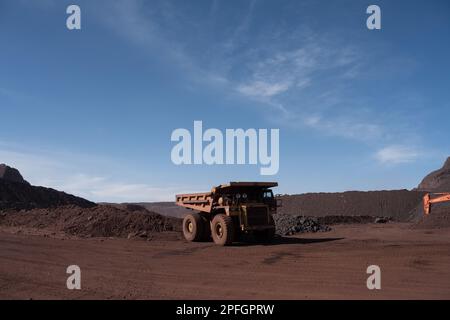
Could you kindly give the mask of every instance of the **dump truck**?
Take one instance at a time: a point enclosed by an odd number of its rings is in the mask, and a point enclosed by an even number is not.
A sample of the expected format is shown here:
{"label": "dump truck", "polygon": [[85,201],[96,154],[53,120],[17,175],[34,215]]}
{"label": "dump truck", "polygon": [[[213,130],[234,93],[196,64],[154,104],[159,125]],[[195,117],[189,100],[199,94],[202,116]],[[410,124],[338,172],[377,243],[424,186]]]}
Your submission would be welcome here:
{"label": "dump truck", "polygon": [[228,245],[239,239],[241,235],[250,233],[254,235],[258,241],[267,242],[271,240],[275,233],[275,225],[272,215],[276,213],[281,202],[275,198],[271,188],[278,186],[278,182],[230,182],[212,188],[210,192],[201,193],[181,194],[176,195],[176,205],[196,211],[186,215],[183,220],[183,234],[187,241],[206,241],[212,238],[217,245]]}

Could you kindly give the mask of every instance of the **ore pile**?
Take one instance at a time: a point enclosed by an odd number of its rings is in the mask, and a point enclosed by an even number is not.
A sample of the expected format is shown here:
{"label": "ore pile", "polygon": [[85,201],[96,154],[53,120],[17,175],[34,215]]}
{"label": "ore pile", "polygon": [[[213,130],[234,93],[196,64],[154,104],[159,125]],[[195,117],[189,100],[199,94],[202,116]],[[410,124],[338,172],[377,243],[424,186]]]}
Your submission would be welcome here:
{"label": "ore pile", "polygon": [[55,208],[39,208],[28,210],[11,210],[0,212],[0,225],[16,227],[23,227],[43,229],[55,232],[61,231],[67,234],[83,237],[120,237],[124,238],[139,237],[146,237],[153,233],[157,233],[167,231],[179,231],[181,228],[181,220],[176,218],[165,217],[153,212],[148,211],[144,208],[134,208],[135,210],[122,209],[107,205],[100,205],[90,208],[83,208],[72,205]]}
{"label": "ore pile", "polygon": [[388,191],[350,191],[339,193],[311,193],[292,195],[287,195],[279,196],[283,203],[278,213],[287,214],[300,214],[306,216],[369,216],[390,217],[397,221],[408,221],[411,211],[421,203],[425,191],[390,190]]}
{"label": "ore pile", "polygon": [[328,226],[320,224],[316,218],[301,216],[297,215],[279,214],[274,216],[275,223],[276,229],[276,233],[283,236],[288,235],[292,235],[297,233],[316,232],[322,232],[329,231],[332,229]]}

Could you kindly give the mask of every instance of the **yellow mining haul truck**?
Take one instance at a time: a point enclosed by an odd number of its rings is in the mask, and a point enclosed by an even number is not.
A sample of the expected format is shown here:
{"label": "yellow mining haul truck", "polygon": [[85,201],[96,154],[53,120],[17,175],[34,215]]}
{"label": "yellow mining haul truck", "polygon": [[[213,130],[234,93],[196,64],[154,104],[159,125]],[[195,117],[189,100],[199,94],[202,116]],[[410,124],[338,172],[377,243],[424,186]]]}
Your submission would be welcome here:
{"label": "yellow mining haul truck", "polygon": [[215,243],[221,245],[228,245],[239,238],[242,233],[252,233],[260,241],[267,242],[273,238],[275,231],[274,221],[272,215],[276,213],[277,209],[280,204],[275,198],[270,188],[278,186],[277,182],[231,182],[212,188],[211,192],[202,193],[182,194],[176,195],[176,204],[183,207],[197,211],[197,212],[186,215],[183,221],[183,234],[188,241],[206,241],[212,237]]}

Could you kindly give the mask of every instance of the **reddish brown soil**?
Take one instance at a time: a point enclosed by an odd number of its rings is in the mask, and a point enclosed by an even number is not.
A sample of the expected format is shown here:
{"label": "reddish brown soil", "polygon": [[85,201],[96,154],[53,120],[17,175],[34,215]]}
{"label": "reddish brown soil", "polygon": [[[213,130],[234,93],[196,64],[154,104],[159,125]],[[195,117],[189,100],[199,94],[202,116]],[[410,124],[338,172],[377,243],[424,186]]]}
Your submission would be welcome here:
{"label": "reddish brown soil", "polygon": [[323,216],[315,217],[316,220],[317,218],[317,222],[323,225],[347,224],[356,224],[375,223],[380,220],[382,223],[386,223],[392,220],[388,217],[384,218],[383,217],[363,216],[333,216],[329,215],[331,216]]}
{"label": "reddish brown soil", "polygon": [[408,221],[412,212],[422,200],[424,192],[401,190],[392,190],[390,191],[371,191],[367,192],[357,191],[352,191],[340,193],[310,193],[295,195],[285,195],[280,197],[282,200],[282,206],[279,213],[293,214],[309,216],[379,216],[390,217],[400,221]]}
{"label": "reddish brown soil", "polygon": [[[411,228],[409,224],[389,223],[381,225],[375,224],[335,226],[331,232],[282,239],[271,245],[242,244],[230,247],[218,247],[211,243],[188,243],[180,238],[180,233],[166,232],[156,233],[152,241],[100,238],[80,239],[57,234],[52,236],[44,230],[0,227],[0,299],[95,299],[222,299],[313,299],[317,298],[350,299],[450,299],[450,229],[417,230]],[[80,291],[66,290],[66,267],[73,264],[80,265],[82,276]],[[370,291],[366,287],[366,267],[372,264],[381,266],[381,290]]]}

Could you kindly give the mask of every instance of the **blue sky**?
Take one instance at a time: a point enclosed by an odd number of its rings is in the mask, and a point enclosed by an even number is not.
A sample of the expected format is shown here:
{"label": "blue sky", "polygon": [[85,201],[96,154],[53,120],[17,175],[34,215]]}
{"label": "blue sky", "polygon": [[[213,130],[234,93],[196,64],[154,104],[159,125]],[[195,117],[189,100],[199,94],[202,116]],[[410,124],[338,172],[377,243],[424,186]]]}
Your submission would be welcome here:
{"label": "blue sky", "polygon": [[[0,0],[0,160],[18,168],[32,184],[49,186],[99,201],[147,201],[172,200],[175,193],[208,190],[214,185],[231,180],[274,180],[280,182],[279,193],[413,188],[427,172],[439,167],[450,153],[450,101],[450,5],[448,1],[276,1],[272,0],[190,1],[24,1]],[[260,176],[258,165],[205,166],[175,166],[170,160],[171,132],[177,128],[192,129],[194,120],[202,120],[204,128],[280,128],[280,169],[277,175],[269,177]],[[66,7],[73,3],[81,6],[82,30],[70,31],[66,28]],[[366,9],[372,3],[381,7],[382,29],[371,31],[366,28]]]}

